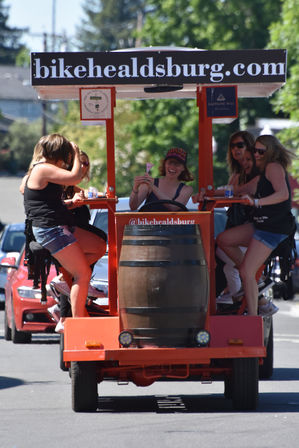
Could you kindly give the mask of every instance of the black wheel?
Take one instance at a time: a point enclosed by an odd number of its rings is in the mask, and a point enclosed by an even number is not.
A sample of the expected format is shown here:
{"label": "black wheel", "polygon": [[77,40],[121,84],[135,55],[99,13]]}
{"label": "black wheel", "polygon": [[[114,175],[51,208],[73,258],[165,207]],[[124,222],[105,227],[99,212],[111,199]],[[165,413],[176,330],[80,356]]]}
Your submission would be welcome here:
{"label": "black wheel", "polygon": [[258,402],[258,383],[259,367],[258,358],[238,358],[233,360],[233,367],[232,390],[232,400],[234,409],[239,410],[255,410],[257,406]]}
{"label": "black wheel", "polygon": [[6,308],[5,306],[4,313],[4,338],[6,341],[10,341],[12,339],[11,330],[9,326],[8,325],[7,313]]}
{"label": "black wheel", "polygon": [[293,280],[291,276],[290,276],[286,282],[286,299],[284,296],[284,300],[293,300],[295,296],[293,285]]}
{"label": "black wheel", "polygon": [[157,205],[167,204],[171,204],[176,206],[180,208],[180,209],[184,211],[188,211],[187,207],[181,203],[173,200],[168,200],[164,199],[166,200],[159,200],[151,202],[148,203],[143,205],[138,211],[141,212],[145,212],[156,211],[154,210]]}
{"label": "black wheel", "polygon": [[267,353],[265,358],[263,358],[263,364],[259,366],[259,378],[262,379],[270,379],[273,373],[273,347],[274,349],[273,342],[273,327],[272,318],[271,320],[271,326],[267,342],[266,350],[267,348]]}
{"label": "black wheel", "polygon": [[69,370],[64,361],[63,360],[64,342],[64,335],[62,332],[60,335],[60,345],[59,349],[60,361],[60,369],[63,371],[67,371]]}
{"label": "black wheel", "polygon": [[226,377],[224,381],[224,395],[226,399],[232,399],[233,390],[232,385],[232,378],[230,377]]}
{"label": "black wheel", "polygon": [[76,412],[87,412],[96,411],[97,407],[98,398],[97,391],[97,387],[96,364],[93,362],[82,362],[72,361],[71,364],[72,397],[72,409]]}
{"label": "black wheel", "polygon": [[15,324],[15,319],[13,309],[12,311],[12,319],[11,338],[13,343],[30,343],[31,341],[31,334],[30,332],[18,331]]}

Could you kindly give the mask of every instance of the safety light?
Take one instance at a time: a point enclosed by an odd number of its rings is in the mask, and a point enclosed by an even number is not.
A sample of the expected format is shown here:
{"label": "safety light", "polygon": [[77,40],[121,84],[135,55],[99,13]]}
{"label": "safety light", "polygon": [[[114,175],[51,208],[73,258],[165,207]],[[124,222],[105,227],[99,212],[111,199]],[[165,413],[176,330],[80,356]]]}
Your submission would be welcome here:
{"label": "safety light", "polygon": [[208,331],[204,330],[201,330],[196,333],[195,338],[196,344],[201,347],[207,347],[210,341],[210,335]]}
{"label": "safety light", "polygon": [[134,339],[132,333],[126,330],[123,330],[119,335],[119,339],[118,337],[120,344],[124,347],[128,347],[132,344]]}

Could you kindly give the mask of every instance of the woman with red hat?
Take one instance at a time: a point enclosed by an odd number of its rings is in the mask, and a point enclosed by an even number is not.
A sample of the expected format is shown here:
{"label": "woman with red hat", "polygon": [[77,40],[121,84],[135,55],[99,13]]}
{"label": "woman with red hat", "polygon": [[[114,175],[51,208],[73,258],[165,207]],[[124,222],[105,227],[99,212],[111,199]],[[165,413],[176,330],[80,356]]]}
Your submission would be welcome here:
{"label": "woman with red hat", "polygon": [[[186,205],[193,192],[192,186],[187,186],[184,182],[192,181],[193,177],[186,166],[187,157],[187,153],[184,149],[175,147],[170,149],[161,163],[159,170],[160,177],[153,179],[148,172],[140,176],[135,177],[132,191],[130,197],[130,206],[131,210],[136,210],[145,199],[145,204],[153,203],[157,201],[167,201],[171,200]],[[166,202],[153,205],[150,209],[152,211],[175,211],[180,210],[178,206]]]}

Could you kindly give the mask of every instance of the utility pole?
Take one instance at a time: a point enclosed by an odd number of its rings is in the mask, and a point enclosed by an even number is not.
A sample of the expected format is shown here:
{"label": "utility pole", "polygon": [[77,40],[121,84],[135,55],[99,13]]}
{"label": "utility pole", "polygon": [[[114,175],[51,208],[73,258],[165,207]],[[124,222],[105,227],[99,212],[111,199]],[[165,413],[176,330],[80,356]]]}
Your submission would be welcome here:
{"label": "utility pole", "polygon": [[[47,135],[47,118],[46,114],[47,112],[47,108],[46,101],[42,101],[42,136]],[[47,52],[47,33],[43,33],[43,51],[46,52]]]}
{"label": "utility pole", "polygon": [[56,0],[52,0],[52,52],[55,52],[56,46],[56,10]]}

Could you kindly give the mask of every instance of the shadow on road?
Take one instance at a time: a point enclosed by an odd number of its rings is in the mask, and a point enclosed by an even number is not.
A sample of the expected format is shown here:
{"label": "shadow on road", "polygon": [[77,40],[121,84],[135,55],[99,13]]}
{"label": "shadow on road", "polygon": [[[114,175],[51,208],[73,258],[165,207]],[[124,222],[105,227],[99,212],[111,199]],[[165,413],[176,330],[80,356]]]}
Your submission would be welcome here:
{"label": "shadow on road", "polygon": [[[158,396],[145,396],[99,397],[98,411],[102,413],[131,413],[135,412],[140,413],[148,412],[157,413],[210,413],[237,412],[233,409],[231,400],[226,400],[223,395],[215,394],[210,395],[184,395]],[[273,392],[259,394],[259,405],[256,412],[263,413],[299,413],[299,393],[283,392],[277,393]]]}
{"label": "shadow on road", "polygon": [[299,368],[275,368],[273,372],[273,375],[270,380],[275,381],[299,381]]}
{"label": "shadow on road", "polygon": [[21,379],[8,377],[0,376],[0,390],[19,386],[24,384],[26,383],[22,380]]}

